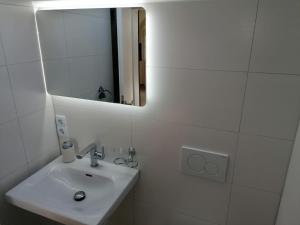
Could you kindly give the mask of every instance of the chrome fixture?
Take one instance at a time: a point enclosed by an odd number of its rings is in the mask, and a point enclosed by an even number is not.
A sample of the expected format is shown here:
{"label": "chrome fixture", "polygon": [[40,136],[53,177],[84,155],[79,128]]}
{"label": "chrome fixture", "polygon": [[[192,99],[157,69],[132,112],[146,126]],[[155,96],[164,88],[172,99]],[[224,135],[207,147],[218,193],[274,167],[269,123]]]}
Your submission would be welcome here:
{"label": "chrome fixture", "polygon": [[103,160],[105,157],[104,149],[103,145],[101,148],[101,152],[98,152],[97,149],[97,145],[94,143],[92,143],[85,148],[78,154],[76,155],[77,159],[82,159],[86,154],[90,153],[91,164],[91,167],[96,167],[100,164],[98,164],[98,160]]}
{"label": "chrome fixture", "polygon": [[134,157],[136,154],[135,148],[133,147],[129,147],[128,152],[128,162],[133,162],[134,161]]}
{"label": "chrome fixture", "polygon": [[138,166],[138,161],[135,159],[136,151],[134,147],[130,146],[128,150],[128,158],[120,157],[115,158],[113,162],[117,165],[125,165],[131,168],[137,168]]}
{"label": "chrome fixture", "polygon": [[78,191],[74,194],[73,199],[76,201],[81,201],[85,199],[86,197],[86,195],[84,191]]}

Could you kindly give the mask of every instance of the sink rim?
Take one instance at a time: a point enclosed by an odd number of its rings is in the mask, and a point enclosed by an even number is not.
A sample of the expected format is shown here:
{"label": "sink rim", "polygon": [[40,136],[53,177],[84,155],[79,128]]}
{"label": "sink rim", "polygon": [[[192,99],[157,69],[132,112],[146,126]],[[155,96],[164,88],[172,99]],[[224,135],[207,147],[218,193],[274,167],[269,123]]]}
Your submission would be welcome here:
{"label": "sink rim", "polygon": [[[24,209],[48,218],[58,222],[77,225],[87,224],[92,225],[100,224],[105,221],[118,206],[133,187],[139,176],[139,170],[131,168],[116,165],[105,161],[101,161],[100,166],[96,168],[89,167],[89,158],[84,158],[71,163],[62,163],[62,156],[60,156],[54,160],[30,176],[10,190],[5,195],[7,201],[12,204]],[[24,193],[30,185],[35,185],[39,182],[43,182],[42,179],[47,179],[46,176],[53,170],[58,169],[73,169],[79,172],[86,173],[90,173],[97,176],[102,176],[112,180],[114,191],[110,201],[105,203],[107,204],[96,214],[90,215],[74,215],[63,213],[62,211],[58,211],[45,203],[42,204],[34,199],[34,192],[32,196],[22,196],[22,192]]]}

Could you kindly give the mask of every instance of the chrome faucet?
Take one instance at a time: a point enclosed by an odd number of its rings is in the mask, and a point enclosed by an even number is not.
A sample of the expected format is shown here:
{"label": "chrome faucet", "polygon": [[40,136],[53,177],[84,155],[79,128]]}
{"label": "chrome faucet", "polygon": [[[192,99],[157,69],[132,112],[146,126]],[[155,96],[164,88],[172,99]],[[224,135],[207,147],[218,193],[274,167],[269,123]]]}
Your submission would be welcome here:
{"label": "chrome faucet", "polygon": [[76,155],[77,159],[82,159],[86,154],[90,153],[91,167],[96,167],[100,164],[98,164],[98,160],[103,160],[105,157],[104,149],[103,145],[101,148],[101,152],[98,152],[97,149],[97,145],[94,143],[92,143],[85,148],[78,154]]}

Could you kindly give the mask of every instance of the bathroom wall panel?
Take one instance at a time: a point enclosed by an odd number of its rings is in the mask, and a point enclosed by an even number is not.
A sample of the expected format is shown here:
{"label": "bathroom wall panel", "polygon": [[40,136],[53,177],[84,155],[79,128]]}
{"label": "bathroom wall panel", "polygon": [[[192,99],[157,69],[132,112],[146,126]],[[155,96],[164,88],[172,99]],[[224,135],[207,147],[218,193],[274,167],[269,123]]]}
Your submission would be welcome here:
{"label": "bathroom wall panel", "polygon": [[0,66],[5,65],[5,61],[7,61],[5,59],[3,46],[2,45],[2,41],[0,36],[0,41],[1,39],[0,44]]}
{"label": "bathroom wall panel", "polygon": [[39,58],[33,11],[32,7],[27,7],[12,5],[0,4],[0,65],[0,86],[1,91],[0,104],[0,168],[0,221],[1,225],[45,224],[46,219],[40,217],[13,206],[7,203],[4,198],[4,193],[29,175],[33,171],[43,166],[59,154],[57,137],[56,137],[54,125],[54,115],[52,99],[46,96]]}
{"label": "bathroom wall panel", "polygon": [[250,71],[253,72],[279,73],[290,74],[300,74],[300,66],[299,62],[300,56],[300,45],[299,41],[300,37],[300,32],[299,28],[300,24],[300,19],[299,15],[300,7],[300,2],[296,0],[288,0],[284,1],[278,0],[261,0],[260,3],[253,47]]}
{"label": "bathroom wall panel", "polygon": [[298,225],[300,220],[299,210],[300,203],[299,190],[300,182],[299,173],[300,141],[300,123],[299,125],[292,155],[286,180],[285,186],[283,192],[279,210],[278,214],[278,218],[275,225],[283,225],[287,224],[292,225]]}
{"label": "bathroom wall panel", "polygon": [[212,69],[234,71],[247,71],[248,67],[252,35],[254,28],[254,24],[257,0],[233,0],[219,1],[213,0],[211,1],[177,2],[170,4],[166,3],[149,5],[148,10],[149,14],[148,29],[151,33],[150,37],[147,36],[147,41],[150,48],[148,53],[147,64],[153,66],[157,66],[179,68],[191,68]]}
{"label": "bathroom wall panel", "polygon": [[[137,150],[137,156],[140,162],[141,177],[134,191],[134,225],[174,225],[174,221],[185,221],[184,223],[227,225],[272,225],[275,219],[295,131],[294,127],[300,115],[298,108],[300,97],[298,93],[298,77],[285,76],[289,71],[283,71],[277,84],[277,77],[272,74],[256,74],[258,82],[253,82],[253,74],[248,74],[251,48],[254,36],[257,7],[257,1],[201,1],[154,4],[146,4],[147,18],[148,69],[147,84],[147,105],[140,108],[130,108],[103,103],[92,105],[88,103],[59,97],[54,97],[54,104],[59,113],[66,113],[71,123],[77,124],[83,117],[78,111],[84,111],[89,117],[91,130],[84,129],[85,136],[98,138],[96,128],[103,126],[112,130],[103,136],[115,136],[118,143],[120,133],[114,129],[119,126],[125,133],[128,140]],[[230,154],[229,173],[225,184],[218,183],[181,174],[179,149],[183,145],[191,145]],[[251,132],[242,127],[243,134],[247,134],[254,149],[237,148],[241,126],[241,118],[254,118],[249,125],[259,127]],[[87,106],[97,112],[103,110],[109,114],[114,114],[124,119],[121,115],[131,114],[131,124],[126,132],[122,122],[118,125],[114,122],[110,124],[104,115],[81,110]],[[257,112],[254,117],[248,110],[250,92],[259,93],[258,99],[251,107],[251,111]],[[82,125],[71,128],[71,132],[80,139]],[[251,171],[251,166],[255,164],[254,156],[258,156],[257,162],[262,172],[255,177],[257,167]],[[272,143],[261,141],[262,135],[271,136]],[[272,173],[280,173],[280,177],[275,178]],[[277,160],[276,163],[269,163],[269,159]],[[265,82],[261,83],[265,76],[269,77]],[[184,214],[184,219],[180,220],[180,214]],[[282,60],[289,61],[289,55]],[[240,167],[242,163],[250,168]],[[235,179],[232,186],[233,176],[240,177]],[[242,157],[249,154],[254,157]]]}
{"label": "bathroom wall panel", "polygon": [[58,95],[64,95],[71,96],[71,87],[69,79],[69,63],[68,65],[69,60],[67,59],[55,59],[53,60],[46,60],[44,61],[44,65],[45,71],[47,71],[51,74],[52,78],[53,79],[49,79],[46,81],[48,90],[52,90],[53,91]]}
{"label": "bathroom wall panel", "polygon": [[[110,14],[106,12],[103,12],[104,17],[93,16],[87,15],[82,13],[78,10],[74,12],[72,11],[65,11],[64,13],[65,35],[67,47],[67,56],[71,57],[78,56],[98,55],[104,52],[107,54],[109,53],[111,54],[111,39]],[[97,9],[100,11],[110,11],[107,9]],[[111,56],[107,55],[107,58],[111,58]]]}
{"label": "bathroom wall panel", "polygon": [[0,146],[1,150],[0,165],[0,178],[4,178],[5,177],[16,170],[18,168],[22,166],[26,165],[26,158],[25,153],[22,142],[21,135],[18,124],[16,120],[12,121],[10,121],[0,126]]}
{"label": "bathroom wall panel", "polygon": [[[21,116],[32,113],[36,111],[40,110],[45,107],[46,101],[47,101],[46,96],[43,77],[41,75],[42,71],[41,69],[41,65],[39,61],[34,61],[36,62],[10,65],[8,66],[8,70],[10,77],[12,89],[18,115]],[[48,100],[51,101],[51,99]]]}
{"label": "bathroom wall panel", "polygon": [[25,117],[20,118],[20,125],[22,133],[23,140],[27,155],[28,161],[33,161],[44,156],[48,154],[51,155],[55,153],[58,155],[59,151],[58,152],[59,147],[57,141],[57,137],[54,116],[54,112],[51,100],[49,100],[49,103],[41,110],[35,112],[29,115],[23,116]]}
{"label": "bathroom wall panel", "polygon": [[249,133],[278,138],[294,140],[300,113],[300,76],[293,75],[275,74],[250,73],[248,79],[242,120],[241,127],[241,132]]}
{"label": "bathroom wall panel", "polygon": [[[135,200],[140,201],[163,205],[168,208],[185,212],[193,216],[222,225],[226,217],[226,209],[228,204],[230,191],[230,183],[232,175],[237,138],[236,134],[229,132],[225,132],[184,125],[146,119],[135,114],[133,125],[133,142],[139,153],[139,159],[142,171],[141,178],[136,187],[134,196]],[[228,176],[225,184],[210,181],[196,177],[183,175],[180,170],[180,151],[182,145],[188,145],[196,147],[200,147],[210,150],[216,150],[230,155],[230,163]]]}
{"label": "bathroom wall panel", "polygon": [[40,59],[39,55],[35,25],[33,14],[33,8],[29,7],[17,7],[13,5],[5,5],[1,4],[0,11],[0,27],[2,40],[6,58],[7,64],[14,64],[18,63],[31,62]]}
{"label": "bathroom wall panel", "polygon": [[[131,144],[131,106],[125,106],[108,103],[104,103],[105,107],[95,107],[95,101],[88,101],[80,99],[70,98],[66,101],[66,98],[55,95],[54,100],[56,102],[55,109],[55,113],[66,115],[70,136],[76,138],[81,149],[93,142],[104,145],[109,153],[109,151],[117,151],[119,147],[124,149],[124,153],[127,153],[127,149]],[[96,118],[94,120],[90,118]]]}
{"label": "bathroom wall panel", "polygon": [[67,50],[65,33],[64,20],[64,13],[49,11],[51,12],[43,11],[40,13],[38,13],[38,17],[39,35],[41,43],[41,46],[43,46],[43,54],[44,60],[57,59],[63,58],[67,56]]}
{"label": "bathroom wall panel", "polygon": [[16,113],[15,104],[14,106],[12,91],[10,87],[10,82],[7,69],[5,66],[0,66],[0,105],[3,107],[0,107],[0,124],[1,124],[8,121],[13,119],[16,118]]}
{"label": "bathroom wall panel", "polygon": [[280,195],[268,192],[261,191],[256,189],[250,189],[238,186],[233,186],[232,190],[230,206],[229,205],[230,211],[228,219],[228,225],[274,225],[280,199]]}
{"label": "bathroom wall panel", "polygon": [[246,135],[239,135],[238,155],[237,153],[234,177],[234,183],[236,184],[255,188],[276,193],[281,193],[284,183],[285,177],[288,167],[293,145],[293,141],[282,140],[260,136]]}
{"label": "bathroom wall panel", "polygon": [[[231,184],[234,168],[241,153],[237,148],[241,114],[246,118],[250,115],[246,109],[249,96],[248,91],[261,89],[260,99],[265,100],[252,106],[258,112],[253,124],[263,124],[263,129],[257,129],[248,134],[255,144],[259,144],[257,135],[267,135],[282,143],[278,138],[294,139],[294,124],[299,113],[297,102],[300,98],[296,91],[297,77],[287,77],[283,83],[288,86],[277,85],[271,81],[275,79],[272,74],[267,74],[273,78],[261,87],[258,82],[251,82],[251,75],[247,77],[248,66],[256,13],[256,1],[248,0],[239,1],[231,0],[226,1],[206,1],[154,4],[146,5],[148,26],[147,30],[149,73],[147,80],[147,103],[145,107],[139,108],[80,100],[60,97],[53,97],[56,113],[66,114],[71,135],[78,139],[81,148],[94,140],[108,146],[108,155],[117,154],[119,147],[125,149],[130,145],[135,146],[141,165],[141,178],[134,192],[134,225],[174,225],[174,221],[183,221],[184,224],[211,225],[270,225],[274,223],[280,197],[279,189],[284,181],[276,181],[276,189],[269,189],[265,182],[253,180],[251,174],[245,175],[244,187]],[[291,0],[282,1],[274,14],[271,3],[262,0],[260,5],[254,42],[252,69],[261,68],[266,72],[275,72],[284,75],[297,72],[297,66],[293,63],[298,54],[289,48],[294,45],[297,50],[298,42],[294,38],[297,33],[293,28],[299,19],[299,14],[294,15],[289,32],[282,31],[280,27],[270,25],[270,30],[261,29],[263,22],[283,24],[291,19],[288,12],[298,5]],[[29,62],[38,60],[36,37],[34,29],[32,8],[0,4],[0,33],[2,37],[4,53],[9,63]],[[195,145],[230,153],[230,168],[227,182],[222,184],[182,175],[179,166],[179,153],[180,145]],[[15,99],[9,100],[16,104],[21,117],[13,120],[19,132],[23,113],[33,118],[44,111],[45,102],[50,102],[35,79],[39,80],[37,73],[26,70],[18,69],[19,76],[9,73],[9,78],[16,83],[11,91]],[[57,146],[57,141],[53,140],[41,153],[38,142],[30,147],[24,143],[32,138],[24,138],[21,149],[28,155],[26,148],[39,156],[30,160],[24,158],[17,164],[10,165],[13,171],[27,171],[18,175],[14,173],[0,177],[0,184],[6,186],[11,178],[16,183],[46,163],[58,154],[50,146]],[[9,213],[1,214],[0,223],[6,225],[8,221],[15,221],[14,225],[22,224],[23,220],[33,224],[42,219],[21,210],[14,210],[2,200],[0,204]],[[271,147],[268,154],[280,161],[276,165],[262,164],[261,170],[266,170],[265,166],[272,167],[270,171],[280,170],[283,176],[289,154],[287,147]],[[264,38],[276,36],[272,43],[278,43],[279,34],[281,39],[279,52],[294,53],[274,56]],[[28,126],[33,137],[35,132],[49,126],[43,119],[36,126]],[[285,102],[291,101],[296,104],[286,106],[285,110],[273,117],[270,114]],[[265,59],[265,55],[260,53],[257,46],[262,46],[273,56],[271,61]],[[24,96],[26,105],[20,107],[16,96]],[[264,123],[264,118],[274,118],[275,123]],[[47,117],[46,121],[52,121],[53,115],[51,112]],[[33,66],[29,63],[17,67],[24,68]],[[264,147],[260,155],[253,153],[263,160]],[[236,166],[237,174],[244,171]],[[9,188],[1,189],[1,196]],[[261,174],[258,178],[262,179],[267,175]],[[249,159],[245,164],[255,163]],[[196,70],[194,68],[219,71]],[[23,0],[13,2],[24,4]],[[284,121],[277,124],[275,119]],[[1,107],[8,104],[0,102]],[[14,218],[8,216],[13,212]],[[269,33],[261,34],[262,30]],[[236,73],[231,71],[246,71]],[[28,89],[34,90],[29,94]],[[246,92],[246,104],[244,97]],[[281,16],[277,17],[278,11]]]}
{"label": "bathroom wall panel", "polygon": [[211,71],[203,70],[165,68],[153,67],[147,67],[147,73],[150,77],[149,79],[150,98],[151,98],[143,110],[137,110],[137,114],[140,112],[144,117],[155,118],[159,120],[177,123],[182,123],[199,126],[200,127],[213,128],[221,130],[238,131],[240,120],[242,107],[243,95],[246,83],[246,72]]}

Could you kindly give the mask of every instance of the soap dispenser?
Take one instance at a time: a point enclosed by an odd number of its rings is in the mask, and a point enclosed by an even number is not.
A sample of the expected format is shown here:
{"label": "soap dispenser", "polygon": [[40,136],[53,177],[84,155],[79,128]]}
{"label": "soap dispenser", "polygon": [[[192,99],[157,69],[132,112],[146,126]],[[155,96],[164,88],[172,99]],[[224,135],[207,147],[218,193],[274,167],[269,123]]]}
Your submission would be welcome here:
{"label": "soap dispenser", "polygon": [[74,161],[75,159],[75,150],[74,145],[72,141],[73,140],[65,140],[67,141],[63,141],[61,148],[62,154],[62,159],[64,163],[69,163]]}

